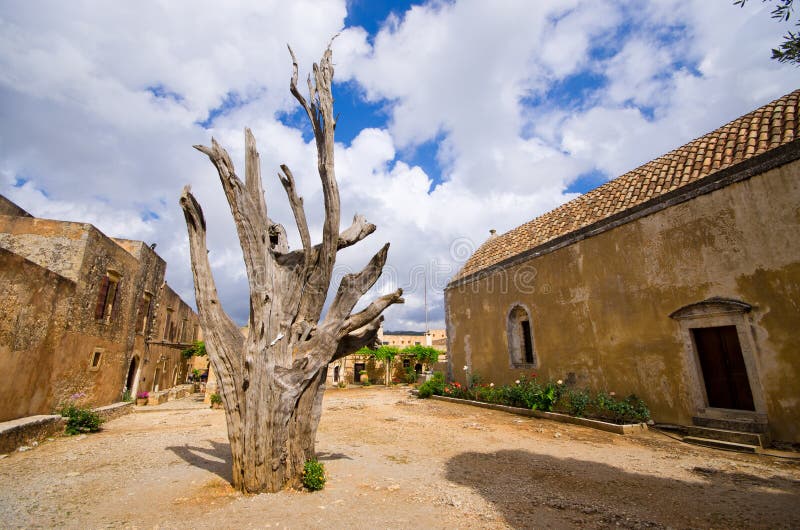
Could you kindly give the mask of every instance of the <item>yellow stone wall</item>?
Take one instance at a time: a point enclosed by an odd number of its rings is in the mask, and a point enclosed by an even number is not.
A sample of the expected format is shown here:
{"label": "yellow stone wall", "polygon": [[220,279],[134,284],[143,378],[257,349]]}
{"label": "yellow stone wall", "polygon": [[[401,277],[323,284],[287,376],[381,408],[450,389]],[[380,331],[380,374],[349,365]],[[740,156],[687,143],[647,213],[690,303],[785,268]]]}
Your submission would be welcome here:
{"label": "yellow stone wall", "polygon": [[475,282],[450,286],[446,292],[448,350],[455,379],[465,383],[464,364],[481,375],[484,382],[509,383],[527,371],[510,368],[506,322],[510,310],[519,303],[530,310],[538,375],[544,379],[574,379],[578,385],[624,394],[635,393],[646,400],[656,421],[688,425],[706,404],[698,403],[697,367],[687,350],[686,335],[670,314],[681,307],[715,297],[738,299],[754,307],[744,315],[755,361],[749,377],[755,394],[761,396],[773,439],[800,442],[800,162],[794,162],[670,207],[516,265]]}

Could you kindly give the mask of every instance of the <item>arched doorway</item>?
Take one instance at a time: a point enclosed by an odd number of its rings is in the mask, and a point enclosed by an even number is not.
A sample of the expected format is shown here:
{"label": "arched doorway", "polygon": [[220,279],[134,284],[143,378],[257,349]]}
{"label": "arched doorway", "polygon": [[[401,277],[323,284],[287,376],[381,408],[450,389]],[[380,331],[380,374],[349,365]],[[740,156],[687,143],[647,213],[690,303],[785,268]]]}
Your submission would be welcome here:
{"label": "arched doorway", "polygon": [[339,365],[334,367],[333,378],[333,382],[335,383],[339,383],[340,373],[340,369]]}
{"label": "arched doorway", "polygon": [[138,389],[139,376],[140,372],[140,364],[138,355],[134,355],[131,360],[126,380],[124,391],[129,391],[131,396],[135,396]]}

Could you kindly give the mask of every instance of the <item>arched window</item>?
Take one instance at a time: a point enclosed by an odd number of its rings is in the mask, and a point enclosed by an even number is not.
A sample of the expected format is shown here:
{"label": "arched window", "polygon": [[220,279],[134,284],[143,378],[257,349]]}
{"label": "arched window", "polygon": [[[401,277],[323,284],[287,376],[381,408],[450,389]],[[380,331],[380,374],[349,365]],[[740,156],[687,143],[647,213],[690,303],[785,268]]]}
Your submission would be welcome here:
{"label": "arched window", "polygon": [[513,307],[508,316],[507,325],[507,330],[510,360],[511,367],[536,367],[536,358],[533,343],[533,338],[531,321],[529,313],[524,307],[518,305]]}

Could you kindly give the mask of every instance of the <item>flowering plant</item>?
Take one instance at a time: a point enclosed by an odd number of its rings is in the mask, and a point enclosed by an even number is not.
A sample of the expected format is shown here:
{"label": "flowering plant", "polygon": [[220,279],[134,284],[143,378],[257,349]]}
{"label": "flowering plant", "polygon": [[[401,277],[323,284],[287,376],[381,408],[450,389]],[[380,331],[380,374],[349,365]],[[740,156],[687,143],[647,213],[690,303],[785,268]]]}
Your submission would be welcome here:
{"label": "flowering plant", "polygon": [[141,392],[137,392],[136,397],[138,399],[147,399],[149,396],[149,392],[145,391],[139,391]]}

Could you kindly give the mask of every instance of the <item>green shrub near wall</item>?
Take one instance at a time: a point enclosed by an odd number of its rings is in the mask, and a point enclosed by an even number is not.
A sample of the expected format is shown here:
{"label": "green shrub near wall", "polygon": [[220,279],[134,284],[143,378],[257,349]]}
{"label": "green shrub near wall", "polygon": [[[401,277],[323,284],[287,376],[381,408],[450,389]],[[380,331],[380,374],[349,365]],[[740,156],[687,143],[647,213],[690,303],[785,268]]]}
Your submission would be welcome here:
{"label": "green shrub near wall", "polygon": [[613,392],[601,391],[593,394],[590,390],[566,387],[561,381],[540,383],[534,373],[529,376],[523,376],[510,385],[478,384],[466,387],[457,382],[445,384],[442,372],[437,372],[431,380],[419,387],[419,398],[426,398],[432,395],[438,395],[547,412],[554,411],[578,417],[587,417],[622,424],[646,422],[650,420],[650,412],[645,402],[640,398],[632,394],[622,399],[618,399]]}

